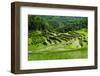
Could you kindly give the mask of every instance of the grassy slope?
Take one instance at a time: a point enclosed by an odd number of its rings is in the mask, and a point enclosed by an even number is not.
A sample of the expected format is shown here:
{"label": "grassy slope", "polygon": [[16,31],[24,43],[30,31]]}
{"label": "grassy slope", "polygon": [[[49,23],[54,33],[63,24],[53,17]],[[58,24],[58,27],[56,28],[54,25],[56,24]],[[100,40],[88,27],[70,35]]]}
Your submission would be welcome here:
{"label": "grassy slope", "polygon": [[[45,46],[41,44],[39,46],[31,45],[28,47],[29,52],[28,56],[28,60],[47,60],[62,59],[70,59],[83,58],[87,58],[87,44],[84,48],[76,49],[70,49],[69,47],[69,49],[65,46],[67,45],[62,45],[65,43],[59,43],[61,44],[56,44]],[[86,34],[87,33],[83,31],[86,31],[83,29],[81,30],[75,31],[82,34]]]}

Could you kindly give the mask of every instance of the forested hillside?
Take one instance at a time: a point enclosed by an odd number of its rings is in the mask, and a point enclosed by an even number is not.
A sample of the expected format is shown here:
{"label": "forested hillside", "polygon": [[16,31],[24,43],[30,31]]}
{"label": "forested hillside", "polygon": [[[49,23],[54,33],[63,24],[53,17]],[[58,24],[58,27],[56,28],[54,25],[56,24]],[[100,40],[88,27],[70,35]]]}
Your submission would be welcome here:
{"label": "forested hillside", "polygon": [[[87,36],[88,32],[88,26],[87,28],[88,22],[87,17],[81,17],[65,16],[51,16],[35,15],[29,15],[28,18],[28,44],[29,60],[39,60],[56,59],[60,59],[77,58],[86,58],[87,56],[87,50],[88,38],[88,34]],[[53,53],[55,53],[56,56],[53,57]],[[72,51],[73,50],[74,50],[74,52],[72,52]],[[71,51],[70,53],[68,51]],[[75,53],[73,54],[71,54],[71,53]],[[80,55],[75,55],[78,54]],[[76,50],[76,53],[75,51]]]}

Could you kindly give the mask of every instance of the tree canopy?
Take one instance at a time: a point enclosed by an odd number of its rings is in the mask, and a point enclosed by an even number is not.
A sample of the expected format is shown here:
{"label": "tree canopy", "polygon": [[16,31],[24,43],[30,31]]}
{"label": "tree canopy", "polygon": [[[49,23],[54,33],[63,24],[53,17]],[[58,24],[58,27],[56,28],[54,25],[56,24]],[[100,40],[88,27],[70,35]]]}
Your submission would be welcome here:
{"label": "tree canopy", "polygon": [[67,16],[45,16],[39,15],[41,16],[37,15],[39,16],[35,15],[29,15],[28,18],[29,31],[33,31],[37,30],[46,31],[46,30],[51,31],[62,32],[66,32],[76,30],[83,28],[87,28],[88,20],[87,22],[87,17],[81,17]]}

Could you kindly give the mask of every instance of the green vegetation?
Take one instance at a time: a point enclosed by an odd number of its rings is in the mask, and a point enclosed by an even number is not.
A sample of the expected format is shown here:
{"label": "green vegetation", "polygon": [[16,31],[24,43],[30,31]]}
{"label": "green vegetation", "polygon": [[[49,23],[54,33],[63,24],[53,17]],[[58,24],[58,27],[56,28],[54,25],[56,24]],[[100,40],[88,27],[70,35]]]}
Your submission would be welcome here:
{"label": "green vegetation", "polygon": [[81,48],[83,49],[72,50],[66,51],[68,50],[62,51],[55,50],[51,52],[51,51],[40,52],[30,53],[29,54],[29,60],[44,60],[57,59],[71,59],[82,58],[80,59],[85,58],[87,58],[87,48]]}
{"label": "green vegetation", "polygon": [[64,16],[41,16],[33,15],[29,15],[28,18],[28,28],[29,26],[28,31],[29,29],[28,34],[28,60],[44,60],[61,59],[70,59],[83,58],[87,58],[88,41],[88,33],[87,26],[88,22],[86,17],[80,17]]}

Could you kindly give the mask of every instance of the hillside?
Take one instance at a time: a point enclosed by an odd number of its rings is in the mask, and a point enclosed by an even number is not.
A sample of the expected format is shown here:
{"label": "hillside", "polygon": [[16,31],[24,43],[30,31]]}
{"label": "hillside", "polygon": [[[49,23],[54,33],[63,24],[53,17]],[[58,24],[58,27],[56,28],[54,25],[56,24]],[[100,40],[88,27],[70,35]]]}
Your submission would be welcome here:
{"label": "hillside", "polygon": [[[75,56],[75,57],[72,55],[71,58],[85,58],[87,57],[87,51],[86,53],[87,49],[86,51],[88,44],[88,36],[87,31],[88,33],[87,26],[87,18],[85,17],[73,17],[67,16],[69,17],[59,16],[37,16],[29,15],[29,27],[28,42],[28,46],[29,60],[41,60],[41,58],[37,56],[41,56],[42,58],[42,60],[49,59],[52,59],[50,58],[53,54],[54,53],[58,53],[56,54],[60,56],[61,51],[64,57],[61,57],[60,59],[67,59],[66,58],[66,56],[68,54],[71,54],[69,53],[68,52],[68,51],[71,51],[71,53],[78,52],[79,54],[80,55]],[[85,49],[83,52],[83,56],[82,53],[79,53],[79,51],[84,50],[82,49]],[[54,58],[51,58],[53,59],[59,59],[59,58],[56,58],[56,56],[54,56]],[[47,56],[49,57],[47,58],[45,58],[45,56]],[[67,52],[68,53],[66,53],[66,50]],[[76,50],[76,52],[74,51]],[[73,50],[74,52],[72,52]],[[49,56],[48,55],[50,55],[50,57]],[[85,51],[85,54],[84,52]],[[69,57],[70,59],[70,56]]]}

